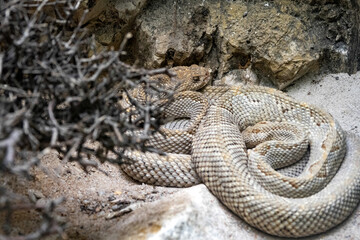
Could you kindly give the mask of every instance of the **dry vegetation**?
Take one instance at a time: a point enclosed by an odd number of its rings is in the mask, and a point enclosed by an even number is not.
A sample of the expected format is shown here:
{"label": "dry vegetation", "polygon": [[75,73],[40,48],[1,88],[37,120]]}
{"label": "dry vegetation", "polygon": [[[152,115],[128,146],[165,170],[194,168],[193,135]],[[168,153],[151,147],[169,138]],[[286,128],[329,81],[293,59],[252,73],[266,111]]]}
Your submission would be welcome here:
{"label": "dry vegetation", "polygon": [[[145,142],[158,128],[160,124],[157,117],[161,112],[163,105],[145,101],[140,102],[135,99],[130,99],[135,108],[128,110],[122,109],[119,103],[122,93],[126,93],[132,88],[140,84],[144,85],[148,94],[166,93],[169,98],[172,93],[158,88],[149,80],[150,76],[159,73],[170,74],[167,69],[148,70],[135,68],[121,61],[121,57],[126,53],[122,50],[129,36],[126,37],[119,50],[114,50],[97,52],[95,41],[80,22],[74,22],[73,17],[81,1],[69,0],[48,1],[0,0],[0,174],[31,178],[30,169],[39,163],[39,159],[52,149],[56,150],[65,161],[77,161],[86,172],[87,166],[98,166],[89,156],[95,156],[102,162],[107,161],[120,164],[125,148],[134,148],[146,150]],[[63,227],[57,220],[54,210],[63,200],[62,198],[46,201],[46,204],[40,205],[26,197],[17,194],[0,184],[0,213],[7,220],[0,231],[0,239],[37,239],[53,233],[62,233]],[[41,217],[42,223],[36,231],[24,236],[11,236],[11,217],[16,211],[36,209]],[[89,148],[86,143],[90,141],[99,143],[97,149]],[[135,131],[141,134],[130,134]]]}

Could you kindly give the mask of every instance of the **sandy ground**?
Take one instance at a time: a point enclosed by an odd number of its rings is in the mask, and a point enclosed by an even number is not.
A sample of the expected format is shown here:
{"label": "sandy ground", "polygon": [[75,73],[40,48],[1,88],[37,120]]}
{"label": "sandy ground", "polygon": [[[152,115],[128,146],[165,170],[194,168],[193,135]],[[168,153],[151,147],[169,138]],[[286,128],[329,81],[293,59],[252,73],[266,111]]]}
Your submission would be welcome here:
{"label": "sandy ground", "polygon": [[[63,221],[66,225],[66,238],[73,239],[101,239],[106,230],[117,222],[118,218],[112,216],[122,209],[134,203],[152,202],[166,195],[172,194],[177,189],[150,186],[136,183],[130,179],[120,171],[118,167],[108,163],[101,164],[99,169],[90,168],[87,174],[77,163],[65,163],[61,161],[56,153],[52,153],[43,157],[41,164],[41,168],[34,169],[33,174],[35,176],[34,181],[28,181],[24,179],[16,179],[12,177],[2,176],[0,182],[11,187],[15,191],[27,195],[34,193],[36,197],[40,197],[39,202],[43,198],[49,198],[54,199],[64,196],[66,200],[57,210]],[[37,226],[39,221],[38,216],[32,212],[28,213],[20,212],[12,220],[14,229],[12,230],[13,234],[23,234],[29,232]]]}
{"label": "sandy ground", "polygon": [[[7,176],[0,176],[0,184],[10,186],[14,191],[27,195],[35,195],[39,200],[47,198],[57,198],[65,195],[66,201],[56,210],[66,224],[65,238],[72,239],[102,239],[109,228],[127,216],[116,217],[124,208],[134,203],[152,202],[177,192],[179,189],[156,187],[136,183],[123,174],[118,167],[107,163],[100,165],[99,169],[90,168],[87,174],[75,163],[63,163],[55,152],[44,157],[41,163],[41,167],[34,169],[33,173],[35,177],[33,181],[28,181]],[[314,104],[330,112],[340,123],[344,130],[360,135],[360,71],[359,73],[350,76],[346,74],[334,74],[315,76],[307,76],[286,89],[287,93],[299,100]],[[37,214],[32,212],[19,212],[13,219],[14,227],[11,231],[15,234],[23,234],[30,231],[36,227],[39,221]],[[56,239],[60,237],[54,236],[47,239]],[[4,217],[0,215],[0,224]]]}

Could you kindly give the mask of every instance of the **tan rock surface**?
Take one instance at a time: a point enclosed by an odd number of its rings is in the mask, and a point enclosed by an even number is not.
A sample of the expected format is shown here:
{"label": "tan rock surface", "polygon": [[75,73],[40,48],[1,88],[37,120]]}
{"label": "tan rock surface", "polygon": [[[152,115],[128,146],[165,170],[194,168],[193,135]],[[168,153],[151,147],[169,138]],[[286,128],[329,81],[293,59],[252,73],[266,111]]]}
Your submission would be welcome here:
{"label": "tan rock surface", "polygon": [[137,31],[136,35],[137,45],[135,52],[141,63],[150,68],[164,66],[190,65],[194,63],[205,65],[217,70],[219,79],[229,71],[245,67],[248,61],[252,63],[254,69],[261,78],[269,78],[278,88],[282,89],[309,72],[316,72],[320,68],[327,68],[331,71],[348,71],[350,53],[348,44],[352,41],[350,32],[354,25],[350,24],[346,27],[341,28],[341,23],[352,21],[351,9],[347,12],[346,8],[351,6],[329,3],[298,3],[294,1],[286,0],[276,2],[264,1],[257,2],[229,1],[189,1],[183,2],[155,1],[148,5],[137,19],[136,24]]}

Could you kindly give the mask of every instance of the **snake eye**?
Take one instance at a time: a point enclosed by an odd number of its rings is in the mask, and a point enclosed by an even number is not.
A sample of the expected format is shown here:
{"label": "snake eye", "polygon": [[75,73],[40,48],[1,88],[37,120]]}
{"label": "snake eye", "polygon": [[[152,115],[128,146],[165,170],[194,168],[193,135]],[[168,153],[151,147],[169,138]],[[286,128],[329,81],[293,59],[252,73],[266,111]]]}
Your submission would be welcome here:
{"label": "snake eye", "polygon": [[200,81],[200,77],[199,76],[195,76],[193,77],[192,78],[193,82],[195,83]]}

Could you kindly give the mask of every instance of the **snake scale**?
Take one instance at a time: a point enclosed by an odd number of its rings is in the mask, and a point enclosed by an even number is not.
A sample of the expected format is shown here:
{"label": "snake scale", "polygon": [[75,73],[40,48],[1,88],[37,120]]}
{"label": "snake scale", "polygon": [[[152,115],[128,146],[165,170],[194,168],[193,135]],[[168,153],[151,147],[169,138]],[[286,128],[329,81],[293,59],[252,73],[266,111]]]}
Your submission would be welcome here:
{"label": "snake scale", "polygon": [[[122,169],[131,177],[141,182],[157,185],[179,187],[187,187],[203,182],[213,194],[225,205],[249,224],[271,235],[287,237],[303,237],[323,232],[337,225],[349,216],[358,204],[360,197],[360,182],[359,159],[344,158],[346,151],[346,143],[343,131],[330,114],[316,107],[297,101],[275,89],[259,86],[246,85],[237,87],[219,86],[205,87],[202,92],[188,91],[186,87],[182,87],[182,91],[175,96],[175,100],[165,110],[165,116],[173,120],[160,127],[164,134],[155,134],[148,144],[168,153],[162,156],[156,153],[135,151],[126,151],[126,156],[134,161],[129,164],[122,164]],[[189,67],[178,67],[174,69],[183,86],[194,86],[203,87],[209,80],[210,74],[208,69],[193,65]]]}

